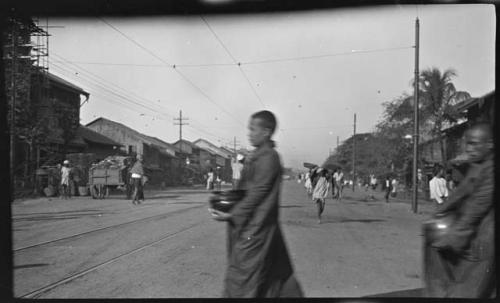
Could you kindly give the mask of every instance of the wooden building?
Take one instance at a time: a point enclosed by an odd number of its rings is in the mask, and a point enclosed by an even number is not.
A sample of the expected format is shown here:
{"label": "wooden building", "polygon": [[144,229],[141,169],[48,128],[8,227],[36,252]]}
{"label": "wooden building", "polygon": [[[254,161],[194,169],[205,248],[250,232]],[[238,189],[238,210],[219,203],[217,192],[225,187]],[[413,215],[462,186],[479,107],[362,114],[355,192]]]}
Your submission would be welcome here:
{"label": "wooden building", "polygon": [[110,138],[121,145],[120,150],[130,156],[142,155],[144,160],[144,166],[150,179],[150,184],[157,185],[163,184],[168,186],[171,185],[178,185],[182,183],[183,168],[186,164],[175,154],[180,152],[176,147],[157,138],[145,135],[121,123],[120,123],[100,117],[85,126],[98,133]]}

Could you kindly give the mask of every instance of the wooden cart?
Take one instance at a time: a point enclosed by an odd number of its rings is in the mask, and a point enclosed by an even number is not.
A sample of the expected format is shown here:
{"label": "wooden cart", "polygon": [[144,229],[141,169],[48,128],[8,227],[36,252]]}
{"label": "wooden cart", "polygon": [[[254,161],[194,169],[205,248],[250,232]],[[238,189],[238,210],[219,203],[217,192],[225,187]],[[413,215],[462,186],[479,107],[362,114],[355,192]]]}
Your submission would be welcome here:
{"label": "wooden cart", "polygon": [[101,199],[108,197],[111,189],[122,187],[126,188],[128,186],[127,177],[127,166],[118,166],[102,167],[98,166],[90,168],[89,173],[89,185],[92,197],[94,199],[100,198]]}

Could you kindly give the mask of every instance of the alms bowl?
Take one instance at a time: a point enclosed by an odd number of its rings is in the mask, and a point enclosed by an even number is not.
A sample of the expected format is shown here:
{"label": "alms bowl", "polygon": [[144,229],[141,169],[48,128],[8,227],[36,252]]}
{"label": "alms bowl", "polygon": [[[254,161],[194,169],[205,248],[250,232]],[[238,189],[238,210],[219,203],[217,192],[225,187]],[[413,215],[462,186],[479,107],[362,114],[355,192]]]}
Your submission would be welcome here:
{"label": "alms bowl", "polygon": [[448,233],[451,227],[455,220],[455,216],[448,213],[447,215],[436,217],[423,223],[423,228],[425,240],[426,243],[431,243]]}
{"label": "alms bowl", "polygon": [[242,200],[245,194],[245,190],[230,190],[228,191],[216,191],[212,192],[212,195],[209,200],[210,206],[214,209],[223,212],[229,212],[234,206],[236,204],[241,200]]}

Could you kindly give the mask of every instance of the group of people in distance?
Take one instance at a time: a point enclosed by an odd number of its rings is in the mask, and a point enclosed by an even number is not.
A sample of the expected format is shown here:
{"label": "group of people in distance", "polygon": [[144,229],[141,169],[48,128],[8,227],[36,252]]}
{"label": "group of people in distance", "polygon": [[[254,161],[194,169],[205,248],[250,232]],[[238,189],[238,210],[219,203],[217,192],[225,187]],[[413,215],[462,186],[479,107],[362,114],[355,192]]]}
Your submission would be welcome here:
{"label": "group of people in distance", "polygon": [[[344,175],[341,168],[336,168],[332,174],[326,169],[319,167],[314,167],[307,172],[304,177],[305,181],[304,185],[309,195],[312,196],[312,201],[316,203],[318,212],[318,223],[321,224],[321,216],[325,207],[325,202],[331,187],[333,199],[337,199],[339,202],[342,198],[342,192],[345,185]],[[298,179],[301,180],[302,176]]]}

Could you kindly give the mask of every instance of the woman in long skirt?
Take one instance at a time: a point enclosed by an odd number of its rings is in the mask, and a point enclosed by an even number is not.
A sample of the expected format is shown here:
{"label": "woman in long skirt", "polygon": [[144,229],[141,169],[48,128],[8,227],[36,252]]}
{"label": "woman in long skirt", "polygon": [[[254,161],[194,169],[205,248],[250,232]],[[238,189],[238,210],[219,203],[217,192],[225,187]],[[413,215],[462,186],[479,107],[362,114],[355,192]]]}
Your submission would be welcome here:
{"label": "woman in long skirt", "polygon": [[313,192],[313,201],[316,202],[318,211],[318,223],[321,223],[321,216],[324,210],[325,204],[325,200],[327,196],[329,189],[329,183],[327,179],[327,171],[323,169],[319,169],[318,171],[319,177]]}

